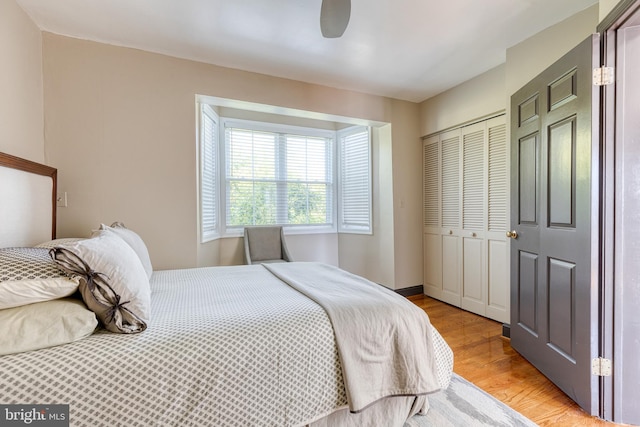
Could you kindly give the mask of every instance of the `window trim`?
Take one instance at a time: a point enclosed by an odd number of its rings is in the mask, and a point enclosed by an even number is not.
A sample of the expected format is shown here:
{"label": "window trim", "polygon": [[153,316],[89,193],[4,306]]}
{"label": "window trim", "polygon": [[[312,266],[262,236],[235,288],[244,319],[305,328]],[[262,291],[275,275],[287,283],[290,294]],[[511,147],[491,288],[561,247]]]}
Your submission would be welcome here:
{"label": "window trim", "polygon": [[[333,141],[331,145],[332,178],[333,186],[331,200],[331,225],[310,225],[284,224],[287,234],[329,234],[334,233],[367,234],[372,235],[374,214],[373,209],[373,151],[372,130],[370,126],[355,125],[338,131],[333,130],[241,119],[221,117],[208,102],[197,101],[197,113],[196,123],[198,127],[198,143],[197,152],[199,157],[197,162],[198,168],[197,174],[198,192],[198,228],[201,244],[221,238],[243,236],[243,227],[226,227],[226,152],[225,129],[230,124],[245,128],[250,124],[250,129],[260,131],[296,134],[319,137],[330,137]],[[344,192],[342,185],[341,168],[343,160],[340,152],[343,136],[360,131],[366,128],[368,132],[369,200],[369,227],[363,227],[345,226],[342,222],[342,196]],[[203,117],[204,113],[208,115],[214,120],[217,129],[214,156],[216,176],[216,184],[213,200],[217,222],[214,230],[204,231],[203,226],[203,198],[204,142],[204,130]]]}

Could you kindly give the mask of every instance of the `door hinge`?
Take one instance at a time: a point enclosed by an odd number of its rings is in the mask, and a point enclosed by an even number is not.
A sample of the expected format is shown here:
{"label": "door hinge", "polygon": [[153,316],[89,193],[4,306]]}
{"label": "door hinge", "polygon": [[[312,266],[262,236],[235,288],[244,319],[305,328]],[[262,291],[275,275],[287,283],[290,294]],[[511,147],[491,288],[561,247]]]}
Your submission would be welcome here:
{"label": "door hinge", "polygon": [[599,357],[592,360],[592,375],[605,377],[607,376],[611,376],[611,368],[612,370],[611,360],[605,358]]}
{"label": "door hinge", "polygon": [[598,86],[610,85],[614,83],[614,67],[602,67],[593,69],[593,85]]}

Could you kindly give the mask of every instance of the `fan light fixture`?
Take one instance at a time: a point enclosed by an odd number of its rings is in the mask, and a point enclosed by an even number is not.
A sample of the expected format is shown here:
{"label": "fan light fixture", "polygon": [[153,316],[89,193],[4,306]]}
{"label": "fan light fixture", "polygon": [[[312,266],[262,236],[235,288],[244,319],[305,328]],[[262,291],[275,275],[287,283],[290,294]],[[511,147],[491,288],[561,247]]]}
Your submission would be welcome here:
{"label": "fan light fixture", "polygon": [[342,36],[349,22],[351,11],[351,0],[322,0],[320,21],[320,25],[322,34],[325,38],[337,38]]}

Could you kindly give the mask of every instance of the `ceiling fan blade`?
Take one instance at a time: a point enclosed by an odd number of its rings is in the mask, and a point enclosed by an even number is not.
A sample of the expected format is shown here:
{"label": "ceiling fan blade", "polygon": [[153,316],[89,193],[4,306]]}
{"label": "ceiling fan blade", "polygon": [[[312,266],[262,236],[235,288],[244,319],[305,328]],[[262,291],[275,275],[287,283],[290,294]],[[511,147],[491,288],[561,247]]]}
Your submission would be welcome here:
{"label": "ceiling fan blade", "polygon": [[351,0],[322,0],[320,22],[322,35],[326,38],[337,38],[342,36],[349,22],[351,11]]}

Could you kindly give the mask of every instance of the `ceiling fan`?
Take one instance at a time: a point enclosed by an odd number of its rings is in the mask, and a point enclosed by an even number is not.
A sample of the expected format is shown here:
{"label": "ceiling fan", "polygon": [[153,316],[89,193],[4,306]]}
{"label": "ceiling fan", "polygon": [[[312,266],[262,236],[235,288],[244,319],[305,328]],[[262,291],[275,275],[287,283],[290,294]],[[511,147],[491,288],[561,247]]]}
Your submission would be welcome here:
{"label": "ceiling fan", "polygon": [[337,38],[342,36],[349,22],[351,11],[351,0],[322,0],[320,22],[322,35],[326,38]]}

